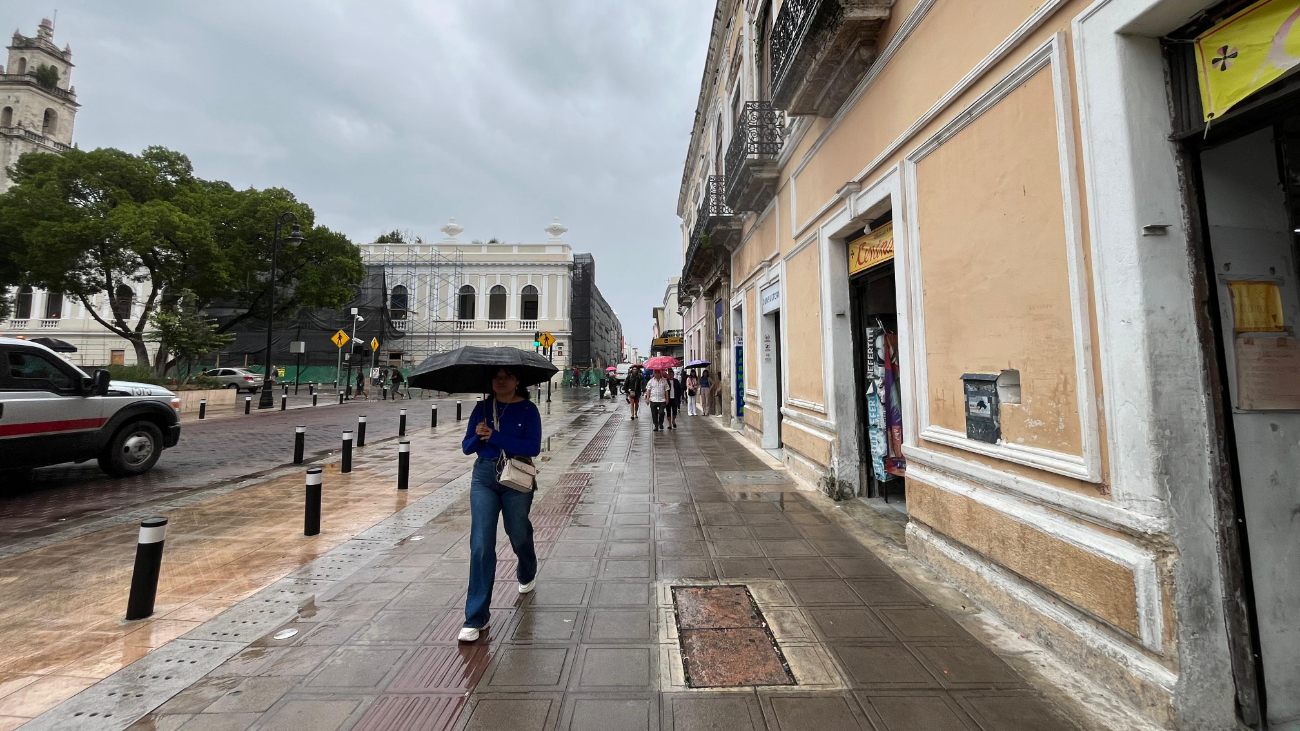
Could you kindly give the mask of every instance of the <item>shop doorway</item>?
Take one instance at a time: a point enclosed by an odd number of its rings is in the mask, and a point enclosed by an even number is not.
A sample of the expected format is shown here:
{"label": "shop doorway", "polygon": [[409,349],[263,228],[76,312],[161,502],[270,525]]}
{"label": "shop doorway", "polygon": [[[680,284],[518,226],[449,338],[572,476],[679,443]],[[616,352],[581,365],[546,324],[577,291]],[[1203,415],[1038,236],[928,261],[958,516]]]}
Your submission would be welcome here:
{"label": "shop doorway", "polygon": [[854,377],[858,422],[860,464],[859,470],[864,497],[881,498],[905,511],[906,498],[904,486],[905,460],[902,453],[902,404],[898,349],[898,318],[893,255],[893,228],[887,214],[873,222],[870,232],[851,236],[847,242],[850,259],[850,305],[853,334]]}
{"label": "shop doorway", "polygon": [[760,367],[763,426],[762,447],[778,459],[783,459],[782,420],[781,408],[784,402],[781,314],[781,284],[777,282],[760,290],[760,301],[762,306],[761,333],[762,362]]}
{"label": "shop doorway", "polygon": [[1258,683],[1267,729],[1300,729],[1300,600],[1300,437],[1300,289],[1297,285],[1297,231],[1300,227],[1300,115],[1273,120],[1225,139],[1198,141],[1192,155],[1197,167],[1205,278],[1221,389],[1222,441],[1229,455],[1242,536],[1240,551],[1247,593],[1253,600],[1253,629]]}

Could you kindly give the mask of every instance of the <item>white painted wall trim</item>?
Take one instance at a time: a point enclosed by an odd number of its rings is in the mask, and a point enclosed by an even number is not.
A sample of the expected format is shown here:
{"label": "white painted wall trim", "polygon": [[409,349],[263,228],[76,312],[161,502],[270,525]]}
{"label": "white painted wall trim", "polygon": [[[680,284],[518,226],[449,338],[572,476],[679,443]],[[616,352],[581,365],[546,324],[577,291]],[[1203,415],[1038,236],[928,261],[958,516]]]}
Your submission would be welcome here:
{"label": "white painted wall trim", "polygon": [[910,325],[915,337],[915,393],[921,395],[916,402],[920,438],[1093,482],[1101,482],[1100,439],[1092,355],[1089,303],[1086,288],[1079,192],[1075,176],[1072,101],[1065,71],[1064,33],[1057,33],[935,134],[905,156],[903,167],[907,196],[913,207],[918,205],[916,165],[1039,72],[1050,67],[1053,82],[1064,221],[1074,349],[1076,388],[1076,407],[1080,421],[1081,454],[1076,455],[1000,441],[993,445],[967,438],[964,433],[930,424],[930,414],[919,222],[914,209],[908,221],[907,256],[911,272]]}
{"label": "white painted wall trim", "polygon": [[996,589],[1005,593],[1014,601],[1020,603],[1064,627],[1093,649],[1143,680],[1172,694],[1179,676],[1138,650],[1112,637],[1088,620],[1006,569],[972,555],[969,550],[913,523],[909,523],[906,530],[909,540],[917,540],[932,547],[950,560],[972,572]]}
{"label": "white painted wall trim", "polygon": [[791,420],[822,431],[822,436],[829,438],[836,434],[837,426],[835,422],[790,409],[782,407],[781,411],[784,416]]}
{"label": "white painted wall trim", "polygon": [[904,444],[904,454],[910,462],[916,462],[996,490],[1002,490],[1013,494],[1018,498],[1034,502],[1110,529],[1156,538],[1166,534],[1170,526],[1166,519],[1153,517],[1124,508],[1104,499],[1091,497],[1046,483],[955,456],[920,445]]}
{"label": "white painted wall trim", "polygon": [[786,405],[794,406],[823,414],[827,414],[827,408],[825,404],[813,402],[788,396],[786,400]]}
{"label": "white painted wall trim", "polygon": [[908,478],[918,480],[949,493],[969,499],[996,511],[1017,522],[1068,543],[1089,553],[1130,569],[1134,576],[1140,641],[1143,645],[1156,652],[1161,652],[1163,633],[1163,608],[1155,556],[1149,551],[1128,541],[1105,534],[1045,508],[930,469],[923,464],[909,465]]}
{"label": "white painted wall trim", "polygon": [[[1068,0],[1047,0],[1024,22],[974,67],[951,89],[851,179],[858,182],[864,181],[881,165],[900,150],[924,128],[940,115],[960,96],[968,90],[994,66],[1009,54],[1064,4]],[[794,203],[798,176],[822,143],[821,138],[790,178],[792,230],[796,239],[809,226],[817,220],[820,213],[807,217],[802,224],[793,224],[799,217]],[[828,128],[823,137],[829,136],[833,126]],[[847,103],[841,110],[850,108]]]}

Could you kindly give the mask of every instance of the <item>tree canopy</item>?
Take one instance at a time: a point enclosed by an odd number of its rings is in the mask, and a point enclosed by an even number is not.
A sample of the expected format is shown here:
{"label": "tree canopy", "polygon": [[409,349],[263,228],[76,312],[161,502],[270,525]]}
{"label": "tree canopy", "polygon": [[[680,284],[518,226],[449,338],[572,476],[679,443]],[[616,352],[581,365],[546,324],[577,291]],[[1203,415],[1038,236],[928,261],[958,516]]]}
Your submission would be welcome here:
{"label": "tree canopy", "polygon": [[[359,252],[345,236],[314,223],[314,211],[282,188],[236,190],[226,182],[197,179],[187,156],[161,147],[150,147],[138,155],[107,148],[87,152],[72,148],[60,155],[27,153],[9,170],[15,185],[0,197],[0,283],[25,283],[62,293],[82,303],[94,319],[132,344],[140,364],[149,364],[145,333],[155,313],[176,310],[183,291],[186,312],[197,313],[219,300],[238,312],[219,327],[218,334],[251,317],[265,317],[271,286],[276,288],[276,317],[296,313],[299,308],[340,307],[353,297],[352,287],[365,276]],[[281,244],[274,283],[269,278],[272,238],[277,217],[291,211],[302,226],[304,241],[296,246]],[[161,369],[168,364],[168,343],[161,343],[155,365]],[[142,297],[119,296],[123,288],[141,287]]]}

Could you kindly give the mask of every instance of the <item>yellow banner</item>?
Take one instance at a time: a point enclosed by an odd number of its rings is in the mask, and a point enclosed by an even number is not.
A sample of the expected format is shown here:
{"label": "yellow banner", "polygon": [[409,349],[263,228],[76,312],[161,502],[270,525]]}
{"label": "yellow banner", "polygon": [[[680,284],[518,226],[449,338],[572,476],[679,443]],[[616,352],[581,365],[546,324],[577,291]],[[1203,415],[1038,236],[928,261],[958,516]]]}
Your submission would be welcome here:
{"label": "yellow banner", "polygon": [[1270,281],[1243,281],[1228,281],[1233,307],[1235,332],[1281,332],[1285,330],[1282,302],[1279,283]]}
{"label": "yellow banner", "polygon": [[1251,94],[1275,80],[1300,62],[1300,35],[1292,34],[1300,15],[1300,0],[1261,0],[1212,28],[1196,39],[1195,46],[1199,84],[1205,120],[1209,121],[1221,116],[1233,106]]}
{"label": "yellow banner", "polygon": [[894,236],[892,222],[853,241],[848,244],[849,271],[851,275],[894,258]]}

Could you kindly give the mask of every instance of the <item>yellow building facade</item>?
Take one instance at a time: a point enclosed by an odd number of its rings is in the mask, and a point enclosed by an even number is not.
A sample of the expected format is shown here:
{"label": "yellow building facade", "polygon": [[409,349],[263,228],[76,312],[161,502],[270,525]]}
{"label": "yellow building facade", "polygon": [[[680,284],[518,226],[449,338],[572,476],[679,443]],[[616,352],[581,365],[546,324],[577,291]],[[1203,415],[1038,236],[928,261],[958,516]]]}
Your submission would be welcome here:
{"label": "yellow building facade", "polygon": [[[1300,584],[1300,562],[1269,547],[1299,545],[1300,533],[1268,516],[1300,505],[1295,406],[1266,386],[1273,407],[1241,408],[1247,342],[1216,316],[1231,312],[1230,289],[1216,274],[1231,256],[1214,233],[1253,204],[1215,191],[1254,184],[1277,172],[1214,158],[1248,158],[1255,129],[1273,136],[1255,145],[1286,156],[1285,113],[1270,94],[1293,101],[1285,76],[1209,125],[1178,110],[1199,104],[1189,39],[1227,23],[1244,4],[1161,0],[718,0],[680,196],[684,297],[726,298],[718,365],[731,425],[807,481],[838,498],[877,496],[906,500],[908,550],[1115,695],[1169,728],[1282,728],[1300,717],[1296,596],[1274,582]],[[1294,240],[1284,239],[1287,270],[1272,266],[1281,312],[1296,309]],[[1255,412],[1277,427],[1247,444]],[[1300,359],[1266,373],[1300,380]],[[1284,350],[1295,317],[1267,345]],[[1260,484],[1283,484],[1263,502]],[[1289,202],[1279,199],[1276,215],[1287,221]],[[1268,474],[1250,475],[1256,457]]]}

